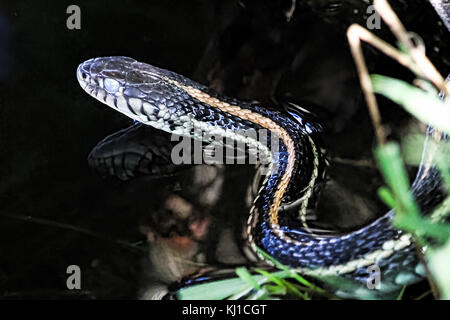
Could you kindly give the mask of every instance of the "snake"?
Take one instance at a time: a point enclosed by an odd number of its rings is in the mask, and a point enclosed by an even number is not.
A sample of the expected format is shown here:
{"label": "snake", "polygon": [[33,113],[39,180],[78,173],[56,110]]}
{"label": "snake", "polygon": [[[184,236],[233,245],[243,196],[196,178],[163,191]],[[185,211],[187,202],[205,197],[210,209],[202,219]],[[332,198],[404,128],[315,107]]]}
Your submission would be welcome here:
{"label": "snake", "polygon": [[[421,260],[412,235],[393,226],[394,210],[389,211],[369,224],[349,232],[329,235],[317,234],[310,230],[305,222],[306,209],[311,207],[316,195],[316,188],[324,183],[324,155],[314,136],[314,124],[299,110],[281,110],[243,101],[216,93],[211,89],[177,73],[150,65],[129,57],[111,56],[90,59],[80,64],[76,71],[78,82],[85,92],[102,103],[140,123],[168,133],[199,140],[206,139],[211,142],[224,144],[223,137],[234,143],[240,143],[258,152],[258,160],[266,165],[258,191],[254,198],[245,227],[246,243],[255,260],[273,264],[261,251],[265,252],[280,263],[305,274],[322,279],[343,279],[352,285],[352,289],[335,288],[341,296],[372,297],[377,296],[388,297],[407,284],[418,282],[426,276],[425,268]],[[422,209],[428,212],[442,196],[441,178],[433,163],[435,145],[431,142],[442,139],[442,134],[429,127],[420,166],[411,187],[411,191]],[[373,275],[370,266],[376,266],[381,280],[376,290],[368,289],[367,282]],[[263,138],[247,133],[255,131],[267,133]]]}

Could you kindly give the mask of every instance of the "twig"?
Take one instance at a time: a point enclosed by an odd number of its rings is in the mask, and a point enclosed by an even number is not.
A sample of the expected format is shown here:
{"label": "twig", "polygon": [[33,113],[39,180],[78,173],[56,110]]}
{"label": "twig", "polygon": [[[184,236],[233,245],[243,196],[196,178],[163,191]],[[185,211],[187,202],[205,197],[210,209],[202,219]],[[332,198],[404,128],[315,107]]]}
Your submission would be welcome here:
{"label": "twig", "polygon": [[394,47],[358,24],[353,24],[349,27],[348,32],[354,33],[354,36],[368,43],[376,48],[386,55],[392,58],[405,67],[414,70],[414,65],[412,59],[406,54],[398,50]]}
{"label": "twig", "polygon": [[361,46],[361,40],[375,47],[385,54],[412,71],[433,83],[437,89],[441,91],[447,96],[450,91],[450,86],[440,74],[425,55],[424,45],[414,46],[411,40],[411,34],[407,32],[402,24],[389,5],[386,0],[375,0],[374,4],[377,11],[397,38],[402,44],[410,55],[404,53],[398,50],[369,31],[357,24],[353,24],[348,28],[347,35],[353,57],[355,61],[361,85],[375,130],[378,144],[384,144],[386,139],[386,134],[381,122],[381,118],[376,100],[363,54]]}
{"label": "twig", "polygon": [[296,0],[291,0],[291,7],[287,10],[285,14],[286,16],[287,22],[291,22],[289,21],[291,20],[296,8]]}
{"label": "twig", "polygon": [[450,85],[445,82],[445,80],[430,61],[425,54],[425,49],[423,45],[415,46],[411,40],[411,33],[407,32],[403,25],[386,0],[374,0],[374,6],[377,11],[393,33],[411,56],[421,75],[425,78],[429,79],[436,87],[439,91],[443,91],[446,96],[450,93]]}
{"label": "twig", "polygon": [[368,71],[362,51],[360,40],[360,30],[363,28],[357,25],[353,25],[348,28],[347,35],[353,57],[355,61],[361,85],[369,110],[375,131],[378,144],[385,144],[386,140],[386,134],[382,126],[381,118],[377,102],[373,90],[372,85]]}

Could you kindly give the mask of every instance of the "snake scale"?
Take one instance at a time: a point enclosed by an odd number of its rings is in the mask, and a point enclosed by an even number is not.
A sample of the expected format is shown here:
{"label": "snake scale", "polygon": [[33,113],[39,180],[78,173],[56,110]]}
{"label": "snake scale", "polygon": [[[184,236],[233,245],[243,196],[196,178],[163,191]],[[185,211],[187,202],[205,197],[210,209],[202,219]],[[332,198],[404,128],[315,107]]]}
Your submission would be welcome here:
{"label": "snake scale", "polygon": [[[422,279],[425,274],[411,235],[393,227],[392,222],[394,211],[390,211],[361,229],[341,235],[323,236],[310,233],[302,224],[308,202],[313,198],[315,185],[322,183],[323,157],[311,134],[311,125],[301,115],[274,110],[219,95],[208,88],[179,74],[128,58],[116,56],[90,59],[80,64],[77,70],[77,77],[81,86],[87,93],[101,102],[139,122],[170,133],[200,139],[206,134],[229,138],[260,150],[261,159],[267,160],[269,170],[253,203],[247,222],[247,243],[259,259],[264,259],[258,252],[258,247],[282,263],[303,273],[323,279],[339,276],[355,284],[351,291],[337,288],[339,294],[361,297],[387,296],[398,291],[402,286]],[[424,149],[422,162],[412,186],[412,191],[418,203],[425,211],[435,205],[441,193],[439,175],[429,160],[433,158],[427,141]],[[377,265],[381,273],[381,287],[375,292],[367,289],[366,283],[370,275],[368,267]],[[250,130],[264,130],[279,140],[277,148],[273,148],[270,138],[263,140],[245,135]],[[301,205],[296,207],[294,215],[281,211],[280,206],[302,198]],[[429,128],[427,139],[441,138],[433,129]]]}

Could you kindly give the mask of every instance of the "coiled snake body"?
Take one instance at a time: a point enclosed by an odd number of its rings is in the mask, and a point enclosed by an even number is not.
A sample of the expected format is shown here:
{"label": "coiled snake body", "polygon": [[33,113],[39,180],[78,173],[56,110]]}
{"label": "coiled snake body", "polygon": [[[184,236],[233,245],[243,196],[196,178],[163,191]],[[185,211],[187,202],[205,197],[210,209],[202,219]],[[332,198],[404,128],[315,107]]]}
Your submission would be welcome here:
{"label": "coiled snake body", "polygon": [[[218,95],[206,87],[175,73],[146,64],[127,57],[103,57],[88,60],[78,66],[77,75],[79,83],[87,93],[116,110],[139,122],[167,132],[199,139],[206,133],[216,137],[227,137],[260,150],[261,158],[268,160],[268,172],[251,209],[247,225],[247,238],[249,245],[259,257],[257,246],[282,263],[303,272],[323,279],[336,276],[346,278],[357,285],[352,290],[367,295],[366,281],[370,275],[369,266],[376,265],[381,272],[381,287],[378,293],[393,293],[404,285],[421,279],[424,275],[411,235],[392,227],[393,210],[368,225],[349,234],[330,236],[320,236],[309,232],[302,224],[308,202],[314,195],[314,186],[321,181],[322,156],[311,135],[311,125],[301,118],[299,114],[292,115]],[[438,193],[440,180],[437,172],[429,163],[425,166],[423,161],[412,187],[419,204],[429,207],[434,194]],[[300,199],[299,218],[295,219],[280,210],[282,205]],[[269,138],[261,140],[244,134],[250,130],[264,130],[269,133]],[[276,150],[269,141],[272,136],[278,137],[279,143]],[[430,158],[429,152],[425,149],[424,158]]]}

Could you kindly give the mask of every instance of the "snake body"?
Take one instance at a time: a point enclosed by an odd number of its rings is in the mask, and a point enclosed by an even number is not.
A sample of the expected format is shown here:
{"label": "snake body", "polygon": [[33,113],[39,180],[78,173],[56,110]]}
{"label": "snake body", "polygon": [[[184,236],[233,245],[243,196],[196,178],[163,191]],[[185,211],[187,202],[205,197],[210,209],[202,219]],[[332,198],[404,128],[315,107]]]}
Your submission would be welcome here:
{"label": "snake body", "polygon": [[[322,181],[323,157],[311,134],[311,125],[298,114],[294,115],[222,96],[204,86],[176,73],[146,64],[127,57],[103,57],[88,60],[78,66],[77,75],[81,87],[89,94],[103,103],[139,122],[170,133],[202,140],[207,133],[212,142],[218,137],[225,137],[258,149],[261,158],[267,160],[268,172],[250,210],[246,231],[248,244],[258,258],[264,260],[257,248],[261,249],[283,264],[307,274],[324,279],[339,276],[354,284],[352,291],[358,292],[361,297],[395,292],[404,285],[419,280],[425,275],[411,235],[393,227],[392,222],[394,211],[390,211],[370,224],[358,230],[343,235],[322,236],[311,233],[304,225],[305,211],[314,195],[314,187]],[[429,162],[430,152],[425,148],[423,161],[412,187],[412,191],[421,207],[430,208],[440,187],[439,174]],[[381,273],[381,286],[376,294],[367,290],[366,283],[372,273],[368,267],[377,265]],[[294,214],[279,210],[286,203],[291,203],[298,199],[302,199]],[[265,130],[270,135],[262,140],[244,134],[251,130]],[[272,137],[277,137],[279,142],[276,150],[270,142]]]}

